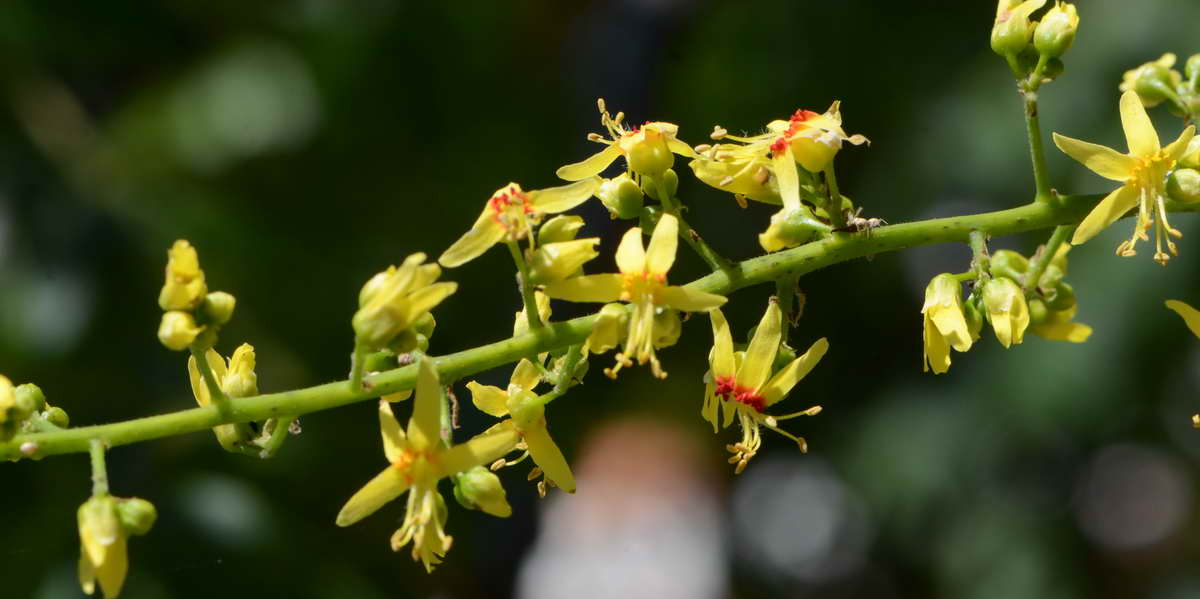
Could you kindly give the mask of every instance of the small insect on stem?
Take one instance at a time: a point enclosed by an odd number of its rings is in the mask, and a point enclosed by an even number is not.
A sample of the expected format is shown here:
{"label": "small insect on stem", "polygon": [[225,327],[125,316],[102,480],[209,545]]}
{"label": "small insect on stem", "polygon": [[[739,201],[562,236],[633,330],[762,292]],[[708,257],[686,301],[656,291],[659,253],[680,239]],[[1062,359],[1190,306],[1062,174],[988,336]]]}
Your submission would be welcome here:
{"label": "small insect on stem", "polygon": [[859,233],[864,233],[869,237],[873,229],[888,224],[886,220],[879,218],[862,218],[860,215],[862,211],[862,207],[858,207],[852,214],[848,213],[846,219],[847,225],[844,227],[833,229],[836,232]]}

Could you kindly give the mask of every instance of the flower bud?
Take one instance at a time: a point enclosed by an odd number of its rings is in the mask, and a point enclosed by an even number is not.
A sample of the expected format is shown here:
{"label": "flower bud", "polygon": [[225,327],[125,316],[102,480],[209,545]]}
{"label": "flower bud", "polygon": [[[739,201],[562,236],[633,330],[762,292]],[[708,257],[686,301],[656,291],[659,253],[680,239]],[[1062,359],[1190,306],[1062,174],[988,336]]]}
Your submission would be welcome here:
{"label": "flower bud", "polygon": [[208,293],[205,297],[201,307],[201,311],[206,323],[220,325],[224,325],[231,319],[235,309],[236,301],[234,296],[226,292],[220,291]]}
{"label": "flower bud", "polygon": [[584,224],[583,218],[575,215],[558,215],[548,220],[539,227],[537,238],[538,244],[544,244],[574,240],[579,230]]}
{"label": "flower bud", "polygon": [[1065,3],[1060,0],[1042,18],[1035,29],[1034,38],[1034,46],[1040,54],[1053,58],[1057,58],[1065,54],[1075,39],[1079,21],[1075,5],[1069,3]]}
{"label": "flower bud", "polygon": [[981,298],[977,295],[972,294],[964,303],[963,310],[964,317],[971,340],[975,341],[979,339],[985,317],[981,308]]}
{"label": "flower bud", "polygon": [[49,407],[45,413],[45,419],[52,424],[61,428],[69,428],[69,417],[66,411],[58,407]]}
{"label": "flower bud", "polygon": [[15,403],[18,409],[29,414],[43,410],[46,406],[45,396],[42,390],[36,385],[32,383],[25,383],[18,386],[14,389]]}
{"label": "flower bud", "polygon": [[805,244],[830,233],[831,227],[822,223],[815,218],[807,207],[803,206],[795,210],[784,209],[772,216],[770,224],[766,232],[759,235],[759,242],[765,251],[772,252]]}
{"label": "flower bud", "polygon": [[677,173],[672,169],[668,169],[660,176],[655,178],[647,177],[642,179],[642,185],[646,195],[662,203],[663,199],[659,197],[659,185],[665,185],[668,194],[672,197],[676,195],[678,189],[679,181]]}
{"label": "flower bud", "polygon": [[1029,312],[1031,326],[1041,325],[1046,319],[1050,312],[1046,304],[1042,299],[1036,298],[1028,300],[1027,305]]}
{"label": "flower bud", "polygon": [[1182,203],[1191,204],[1200,202],[1200,171],[1189,168],[1175,170],[1168,179],[1167,186],[1167,191],[1171,198]]}
{"label": "flower bud", "polygon": [[532,253],[529,265],[529,274],[531,282],[537,286],[562,280],[579,273],[584,263],[598,256],[595,246],[599,243],[599,238],[587,238],[585,239],[544,244]]}
{"label": "flower bud", "polygon": [[982,297],[987,316],[998,339],[1004,347],[1008,348],[1013,344],[1022,343],[1024,333],[1030,322],[1030,314],[1022,289],[1011,279],[1003,277],[996,277],[989,280],[984,286]]}
{"label": "flower bud", "polygon": [[668,145],[668,138],[675,135],[677,126],[666,123],[648,123],[639,129],[623,136],[617,142],[626,158],[629,169],[642,176],[656,177],[673,166],[674,156]]}
{"label": "flower bud", "polygon": [[163,313],[158,332],[158,337],[161,343],[170,350],[181,351],[188,348],[197,338],[205,327],[198,327],[193,316],[187,312],[174,310]]}
{"label": "flower bud", "polygon": [[110,495],[92,497],[81,506],[76,514],[81,544],[81,556],[79,566],[80,584],[86,594],[93,594],[98,580],[105,597],[118,597],[128,569],[126,542],[127,534],[121,524],[116,505],[118,500]]}
{"label": "flower bud", "polygon": [[125,532],[131,535],[140,536],[149,532],[156,520],[157,514],[155,506],[149,501],[134,497],[136,498],[119,499],[116,503],[116,508],[119,520]]}
{"label": "flower bud", "polygon": [[652,341],[655,348],[663,348],[673,346],[678,340],[682,331],[682,327],[681,320],[676,310],[668,309],[663,309],[657,310],[653,318],[653,331],[654,337]]}
{"label": "flower bud", "polygon": [[1017,252],[1011,250],[1003,249],[995,251],[991,256],[990,261],[990,274],[999,277],[1006,277],[1015,280],[1020,280],[1028,269],[1029,265],[1028,259]]}
{"label": "flower bud", "polygon": [[468,509],[477,509],[494,516],[503,518],[508,517],[512,514],[512,509],[506,499],[506,493],[499,478],[487,468],[482,466],[476,466],[456,476],[454,480],[454,496],[462,506]]}
{"label": "flower bud", "polygon": [[1065,311],[1076,307],[1076,298],[1071,285],[1067,283],[1060,281],[1054,287],[1051,292],[1046,298],[1047,307],[1054,312]]}
{"label": "flower bud", "polygon": [[457,289],[457,284],[452,282],[435,282],[442,271],[437,264],[421,264],[425,258],[424,254],[418,253],[409,256],[399,268],[392,268],[376,275],[364,285],[359,297],[360,307],[351,320],[356,334],[356,342],[369,348],[376,349],[387,347],[395,338]]}
{"label": "flower bud", "polygon": [[187,241],[180,239],[168,251],[168,262],[166,267],[165,282],[160,292],[159,305],[164,311],[181,310],[190,311],[198,306],[207,292],[204,274],[199,265],[197,252]]}
{"label": "flower bud", "polygon": [[991,46],[994,52],[1002,56],[1015,56],[1027,47],[1034,30],[1029,18],[1032,13],[1044,5],[1045,0],[1027,0],[1023,2],[1019,0],[999,0],[995,22],[991,35]]}
{"label": "flower bud", "polygon": [[1179,162],[1179,166],[1186,168],[1200,169],[1200,137],[1194,137],[1185,151]]}
{"label": "flower bud", "polygon": [[643,191],[632,179],[626,171],[613,179],[605,180],[597,191],[596,195],[608,210],[613,219],[629,219],[636,218],[640,213],[644,203]]}
{"label": "flower bud", "polygon": [[603,353],[617,346],[627,334],[629,315],[627,308],[621,304],[611,303],[603,306],[599,312],[596,323],[583,346],[586,352],[596,354]]}
{"label": "flower bud", "polygon": [[1125,73],[1118,89],[1123,92],[1132,90],[1137,93],[1144,106],[1152,107],[1166,100],[1176,101],[1178,97],[1176,89],[1182,79],[1180,73],[1170,68],[1176,63],[1176,56],[1172,53],[1165,53],[1158,60],[1145,63]]}
{"label": "flower bud", "polygon": [[1185,65],[1184,72],[1185,77],[1189,80],[1193,92],[1200,92],[1197,86],[1200,82],[1200,52],[1189,57]]}
{"label": "flower bud", "polygon": [[0,374],[0,441],[6,441],[16,434],[20,424],[27,416],[21,417],[17,403],[15,390],[10,380]]}
{"label": "flower bud", "polygon": [[250,344],[244,343],[235,350],[230,359],[227,372],[221,383],[222,390],[228,397],[248,397],[258,395],[257,376],[255,372],[256,362],[256,356],[254,348]]}

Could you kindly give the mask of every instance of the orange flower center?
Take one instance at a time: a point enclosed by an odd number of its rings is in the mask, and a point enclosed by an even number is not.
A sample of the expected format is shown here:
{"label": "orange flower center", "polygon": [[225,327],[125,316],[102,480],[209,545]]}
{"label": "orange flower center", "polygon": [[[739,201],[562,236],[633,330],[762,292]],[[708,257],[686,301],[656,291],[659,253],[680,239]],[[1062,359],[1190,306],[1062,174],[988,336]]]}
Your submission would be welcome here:
{"label": "orange flower center", "polygon": [[716,385],[715,394],[728,401],[734,401],[748,406],[760,413],[764,412],[766,406],[764,397],[753,390],[736,385],[734,377],[727,376],[725,377],[717,377],[715,380]]}
{"label": "orange flower center", "polygon": [[820,114],[810,110],[798,109],[789,119],[789,127],[771,144],[770,149],[773,155],[777,155],[783,152],[791,142],[791,138],[803,129],[807,127],[806,122],[820,116]]}
{"label": "orange flower center", "polygon": [[498,192],[488,200],[488,206],[492,213],[492,219],[511,235],[522,236],[528,228],[535,212],[527,194],[522,191],[518,186],[512,185]]}
{"label": "orange flower center", "polygon": [[646,301],[653,304],[657,304],[656,293],[660,288],[666,284],[666,276],[662,274],[655,275],[647,271],[631,273],[622,273],[622,293],[619,299],[635,303]]}

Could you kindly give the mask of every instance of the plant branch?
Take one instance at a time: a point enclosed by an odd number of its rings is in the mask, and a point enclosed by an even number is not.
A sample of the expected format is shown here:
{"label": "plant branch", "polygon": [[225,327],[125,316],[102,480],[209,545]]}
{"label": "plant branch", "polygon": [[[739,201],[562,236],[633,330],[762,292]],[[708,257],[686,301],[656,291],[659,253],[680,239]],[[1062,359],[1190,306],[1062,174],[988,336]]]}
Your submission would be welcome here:
{"label": "plant branch", "polygon": [[518,243],[514,241],[507,241],[506,245],[518,270],[518,286],[523,302],[527,320],[530,330],[539,330],[543,325],[537,307],[535,293],[530,280],[529,269]]}

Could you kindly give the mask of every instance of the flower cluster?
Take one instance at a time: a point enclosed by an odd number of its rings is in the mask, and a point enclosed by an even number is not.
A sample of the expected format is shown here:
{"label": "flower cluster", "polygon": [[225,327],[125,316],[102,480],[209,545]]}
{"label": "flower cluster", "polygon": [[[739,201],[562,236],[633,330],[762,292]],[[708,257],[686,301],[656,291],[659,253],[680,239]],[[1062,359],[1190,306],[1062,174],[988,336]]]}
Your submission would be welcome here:
{"label": "flower cluster", "polygon": [[159,304],[164,312],[158,331],[159,341],[169,349],[180,351],[194,345],[201,349],[207,349],[215,343],[218,329],[232,318],[236,302],[234,296],[222,291],[208,292],[204,271],[200,268],[197,252],[188,241],[180,239],[169,250],[164,283],[159,296]]}

